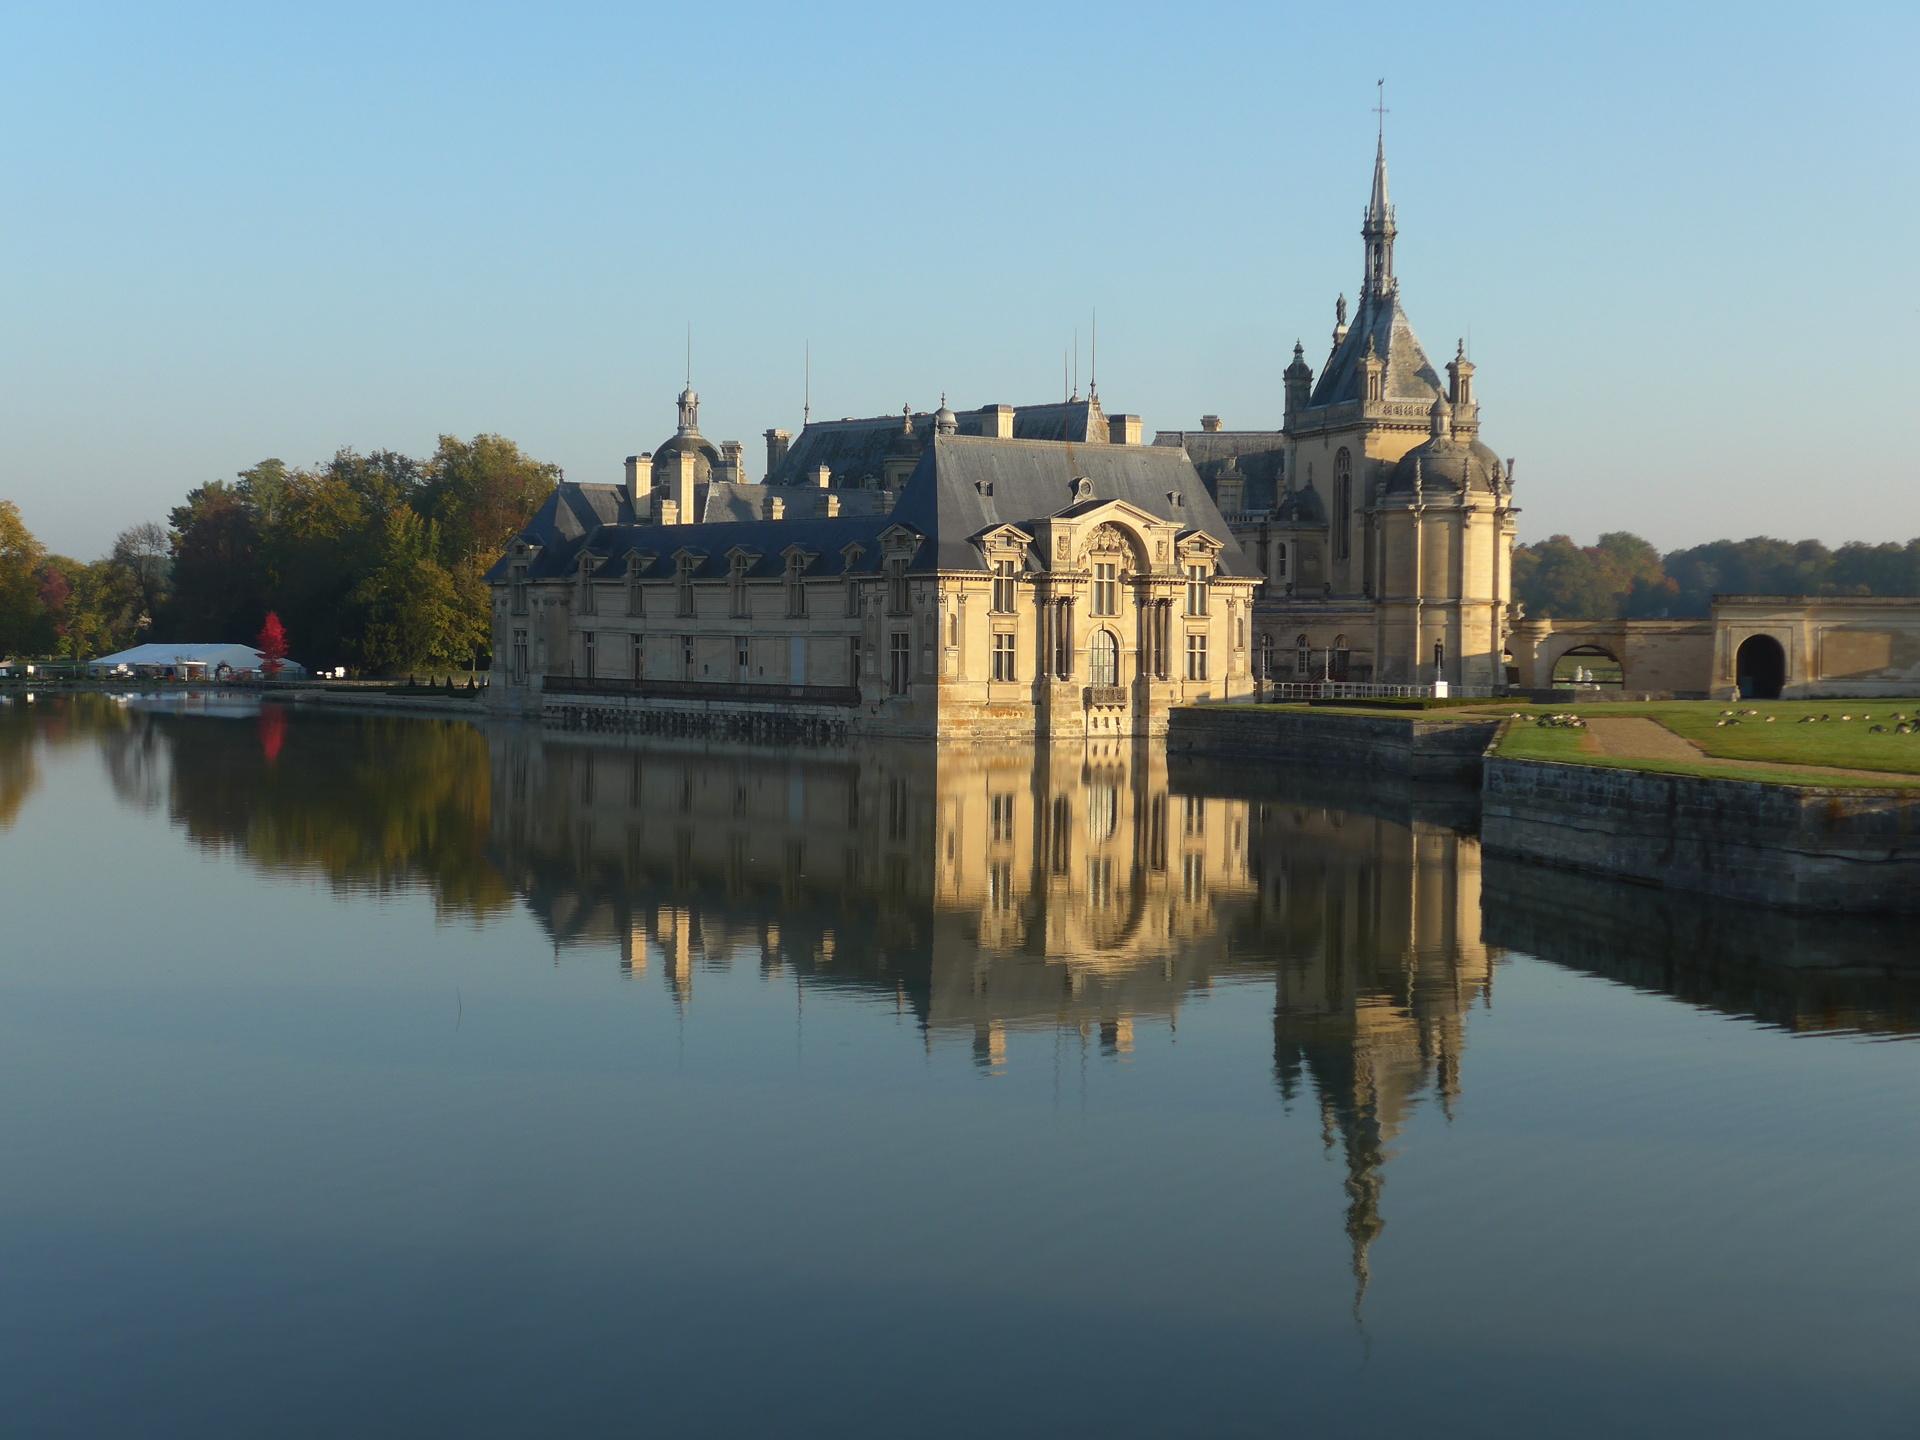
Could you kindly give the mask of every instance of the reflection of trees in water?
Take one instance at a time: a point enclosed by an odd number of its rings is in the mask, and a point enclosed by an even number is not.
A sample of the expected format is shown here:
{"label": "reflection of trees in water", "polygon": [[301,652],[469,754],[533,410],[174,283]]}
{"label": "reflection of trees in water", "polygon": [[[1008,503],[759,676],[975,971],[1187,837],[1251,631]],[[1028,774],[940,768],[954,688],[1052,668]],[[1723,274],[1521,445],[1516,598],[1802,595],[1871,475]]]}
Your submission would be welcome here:
{"label": "reflection of trees in water", "polygon": [[[169,812],[196,844],[235,852],[264,870],[317,874],[337,889],[381,893],[424,886],[442,914],[488,915],[509,909],[514,897],[484,853],[491,804],[487,744],[482,732],[466,722],[406,718],[329,716],[295,712],[281,725],[264,730],[258,719],[150,715],[151,733],[165,750]],[[128,776],[153,775],[149,764],[125,766]]]}
{"label": "reflection of trees in water", "polygon": [[15,821],[26,800],[38,783],[39,771],[34,749],[34,719],[29,706],[15,700],[0,705],[0,829],[9,828]]}
{"label": "reflection of trees in water", "polygon": [[129,730],[130,720],[125,708],[110,697],[94,694],[42,693],[29,705],[23,695],[0,698],[0,830],[11,826],[40,779],[38,751],[43,748],[51,750],[98,740],[110,745]]}

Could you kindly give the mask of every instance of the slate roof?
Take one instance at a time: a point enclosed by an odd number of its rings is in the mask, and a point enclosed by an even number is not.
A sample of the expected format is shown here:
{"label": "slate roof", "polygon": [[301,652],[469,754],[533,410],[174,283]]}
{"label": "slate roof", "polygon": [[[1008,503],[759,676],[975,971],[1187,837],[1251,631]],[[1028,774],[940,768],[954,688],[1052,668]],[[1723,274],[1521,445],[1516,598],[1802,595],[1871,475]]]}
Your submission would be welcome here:
{"label": "slate roof", "polygon": [[[811,485],[811,472],[823,463],[831,467],[833,488],[879,485],[884,462],[902,439],[903,415],[898,414],[809,422],[795,439],[783,461],[765,478],[768,485]],[[1110,434],[1107,420],[1096,398],[1014,408],[1014,437],[1020,439],[1106,443]],[[915,412],[910,415],[916,447],[921,451],[934,433],[934,412]],[[979,435],[985,424],[985,407],[956,413],[961,434]]]}
{"label": "slate roof", "polygon": [[[898,524],[921,535],[912,569],[986,570],[977,538],[1003,523],[1029,528],[1038,520],[1118,499],[1180,526],[1182,534],[1204,532],[1222,545],[1220,569],[1230,575],[1256,575],[1184,452],[1176,448],[936,435],[889,513],[730,519],[672,526],[636,522],[619,487],[563,484],[522,535],[542,548],[527,564],[530,579],[575,576],[583,551],[596,557],[594,576],[604,579],[626,578],[632,551],[654,556],[641,576],[656,579],[674,576],[677,551],[699,552],[695,578],[722,578],[730,572],[730,551],[739,548],[755,553],[749,576],[784,574],[786,549],[797,544],[814,555],[805,572],[811,577],[847,573],[842,551],[851,543],[863,546],[854,573],[878,573],[882,557],[881,536]],[[577,520],[579,510],[607,500],[609,491],[623,503],[606,507],[623,513],[608,523],[584,530]],[[770,486],[720,486],[719,510],[751,503],[744,491],[769,492]],[[505,581],[510,575],[510,558],[504,556],[488,573],[489,582]],[[1092,483],[1092,500],[1074,495],[1076,479]]]}
{"label": "slate roof", "polygon": [[1445,393],[1445,386],[1422,349],[1398,297],[1397,288],[1385,298],[1363,293],[1353,324],[1322,369],[1309,401],[1309,409],[1364,399],[1364,362],[1369,340],[1386,365],[1384,396],[1390,400],[1415,400],[1425,402]]}
{"label": "slate roof", "polygon": [[1157,446],[1177,446],[1183,448],[1217,503],[1219,477],[1233,464],[1243,477],[1243,508],[1250,511],[1272,509],[1284,490],[1284,461],[1286,437],[1283,431],[1212,431],[1204,430],[1157,431],[1153,443]]}
{"label": "slate roof", "polygon": [[[1173,447],[1067,443],[940,435],[894,506],[893,520],[911,525],[933,538],[935,559],[942,570],[984,570],[985,560],[974,538],[1001,523],[1030,528],[1033,523],[1084,505],[1073,493],[1075,478],[1089,478],[1096,501],[1123,500],[1161,519],[1179,522],[1184,531],[1203,531],[1222,544],[1221,570],[1233,575],[1255,575],[1185,453]],[[1179,506],[1169,499],[1170,493],[1184,497]]]}

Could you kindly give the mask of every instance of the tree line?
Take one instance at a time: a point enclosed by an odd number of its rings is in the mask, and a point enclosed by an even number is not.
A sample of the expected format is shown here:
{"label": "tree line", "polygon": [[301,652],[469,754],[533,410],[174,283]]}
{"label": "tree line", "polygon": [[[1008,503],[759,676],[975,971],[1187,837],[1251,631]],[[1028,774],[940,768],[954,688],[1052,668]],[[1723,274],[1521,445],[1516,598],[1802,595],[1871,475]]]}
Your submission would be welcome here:
{"label": "tree line", "polygon": [[89,563],[49,554],[28,531],[15,505],[0,500],[0,654],[85,659],[146,641],[251,642],[270,611],[284,624],[290,657],[314,667],[341,665],[381,674],[484,665],[490,640],[489,597],[483,575],[562,479],[559,467],[528,457],[511,439],[484,433],[469,440],[442,435],[433,456],[421,460],[386,449],[364,454],[346,448],[316,467],[294,467],[274,458],[192,490],[162,524],[145,522],[120,533],[107,556]]}
{"label": "tree line", "polygon": [[1529,616],[1565,619],[1694,618],[1708,615],[1715,594],[1777,594],[1822,596],[1920,596],[1920,539],[1880,543],[1850,542],[1833,549],[1816,540],[1786,541],[1763,537],[1715,541],[1662,553],[1649,542],[1629,532],[1608,532],[1592,545],[1580,546],[1564,534],[1514,548],[1513,590]]}

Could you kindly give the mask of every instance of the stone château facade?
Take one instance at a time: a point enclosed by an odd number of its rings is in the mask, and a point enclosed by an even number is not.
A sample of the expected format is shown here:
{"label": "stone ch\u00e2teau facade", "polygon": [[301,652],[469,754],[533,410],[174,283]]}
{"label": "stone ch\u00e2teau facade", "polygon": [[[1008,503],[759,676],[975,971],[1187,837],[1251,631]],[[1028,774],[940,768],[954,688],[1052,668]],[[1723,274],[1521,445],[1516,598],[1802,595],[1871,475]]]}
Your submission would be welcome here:
{"label": "stone ch\u00e2teau facade", "polygon": [[714,505],[711,467],[703,498],[698,446],[676,446],[667,467],[629,465],[630,487],[563,484],[493,570],[494,704],[592,727],[737,731],[741,714],[765,711],[783,728],[938,738],[1139,735],[1162,731],[1170,705],[1250,695],[1254,573],[1184,454],[1120,439],[1018,439],[1017,412],[996,405],[978,413],[999,433],[964,435],[959,416],[942,405],[921,440],[910,413],[895,422],[888,450],[916,446],[910,471],[861,476],[855,486],[800,474],[758,487],[767,518],[683,521]]}
{"label": "stone ch\u00e2teau facade", "polygon": [[1398,230],[1381,139],[1362,228],[1366,266],[1351,323],[1344,295],[1336,302],[1331,351],[1316,378],[1300,343],[1284,373],[1284,422],[1278,430],[1227,431],[1216,416],[1206,416],[1199,431],[1159,432],[1154,443],[1187,451],[1265,582],[1256,613],[1257,667],[1262,679],[1349,679],[1394,684],[1502,685],[1506,680],[1512,597],[1510,560],[1515,531],[1511,465],[1481,441],[1473,365],[1461,344],[1442,379],[1423,351],[1402,304],[1393,259]]}

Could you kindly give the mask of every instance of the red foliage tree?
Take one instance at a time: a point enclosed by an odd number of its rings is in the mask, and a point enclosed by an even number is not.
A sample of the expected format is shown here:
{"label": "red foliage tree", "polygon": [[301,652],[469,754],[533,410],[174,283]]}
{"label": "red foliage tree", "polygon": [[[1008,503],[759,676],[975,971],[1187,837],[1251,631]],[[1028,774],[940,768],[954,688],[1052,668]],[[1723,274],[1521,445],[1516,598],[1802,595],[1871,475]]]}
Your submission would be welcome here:
{"label": "red foliage tree", "polygon": [[288,652],[285,630],[276,612],[269,611],[256,641],[256,649],[260,652],[262,659],[261,669],[264,676],[271,679],[279,672]]}

